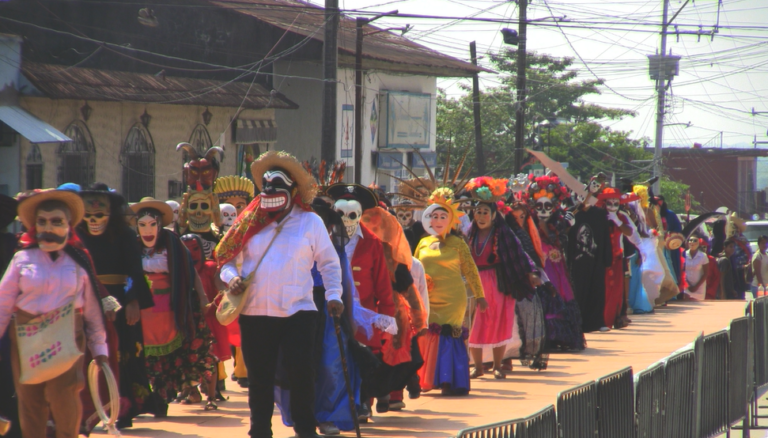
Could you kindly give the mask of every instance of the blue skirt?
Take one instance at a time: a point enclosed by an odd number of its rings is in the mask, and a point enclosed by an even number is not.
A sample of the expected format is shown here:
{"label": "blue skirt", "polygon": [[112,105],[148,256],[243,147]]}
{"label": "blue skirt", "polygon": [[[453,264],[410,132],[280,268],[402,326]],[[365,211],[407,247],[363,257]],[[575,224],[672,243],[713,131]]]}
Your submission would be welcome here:
{"label": "blue skirt", "polygon": [[642,273],[640,265],[636,262],[639,256],[636,252],[628,260],[631,271],[631,275],[629,288],[628,301],[629,306],[635,314],[651,313],[653,311],[653,307],[649,301],[647,294],[642,283]]}
{"label": "blue skirt", "polygon": [[450,335],[441,334],[439,338],[438,351],[438,355],[434,377],[434,388],[440,388],[444,384],[448,384],[455,395],[467,394],[470,388],[469,369],[469,359],[466,346],[464,341],[464,337],[456,338]]}

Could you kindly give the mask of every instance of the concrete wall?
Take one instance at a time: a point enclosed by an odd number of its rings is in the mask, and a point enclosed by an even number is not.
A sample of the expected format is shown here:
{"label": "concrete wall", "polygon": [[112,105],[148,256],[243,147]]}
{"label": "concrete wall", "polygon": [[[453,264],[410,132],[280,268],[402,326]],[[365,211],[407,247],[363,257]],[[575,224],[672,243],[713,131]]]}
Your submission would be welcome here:
{"label": "concrete wall", "polygon": [[[155,199],[166,199],[168,194],[168,180],[181,180],[182,164],[182,154],[174,149],[179,142],[188,141],[192,132],[197,125],[203,123],[201,115],[206,107],[196,106],[139,104],[135,103],[88,101],[93,112],[86,124],[92,136],[96,152],[95,181],[102,182],[122,192],[122,166],[119,160],[121,148],[131,127],[138,122],[145,109],[152,117],[148,130],[152,137],[155,149]],[[85,103],[81,100],[52,100],[47,98],[25,97],[20,100],[23,108],[63,132],[75,120],[83,120],[79,110]],[[221,165],[220,176],[234,174],[236,167],[236,145],[231,143],[230,122],[235,115],[236,108],[208,107],[213,116],[207,128],[213,143],[224,147],[225,157]],[[44,187],[54,187],[58,185],[57,176],[58,158],[56,152],[59,144],[44,144],[39,146],[43,157]],[[246,119],[273,119],[275,111],[271,109],[243,111],[240,117]],[[22,163],[29,152],[30,144],[26,139],[22,139]],[[25,166],[22,166],[20,179],[25,186]]]}
{"label": "concrete wall", "polygon": [[277,149],[290,152],[300,160],[309,160],[313,158],[320,159],[322,119],[322,98],[323,92],[322,67],[319,63],[305,62],[276,62],[274,66],[275,74],[273,81],[274,87],[288,98],[299,105],[298,110],[276,112],[276,120],[278,127],[278,138]]}

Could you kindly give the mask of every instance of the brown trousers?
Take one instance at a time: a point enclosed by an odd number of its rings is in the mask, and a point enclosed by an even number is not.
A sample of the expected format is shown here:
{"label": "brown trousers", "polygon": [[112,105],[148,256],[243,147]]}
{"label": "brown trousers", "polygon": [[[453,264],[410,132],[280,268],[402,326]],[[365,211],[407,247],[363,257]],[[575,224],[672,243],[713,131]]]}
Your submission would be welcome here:
{"label": "brown trousers", "polygon": [[[59,376],[43,383],[35,384],[19,384],[20,366],[15,329],[16,321],[12,321],[9,331],[12,344],[11,351],[11,356],[14,384],[17,392],[20,424],[23,438],[45,438],[48,418],[50,413],[55,424],[56,438],[78,438],[82,414],[82,404],[80,398],[80,393],[84,387],[85,381],[83,370],[83,357],[79,358],[70,369]],[[77,344],[81,351],[85,351],[85,335],[83,329],[83,318],[80,312],[75,313],[75,334]],[[16,320],[21,324],[28,322],[34,316],[20,310],[16,314]]]}

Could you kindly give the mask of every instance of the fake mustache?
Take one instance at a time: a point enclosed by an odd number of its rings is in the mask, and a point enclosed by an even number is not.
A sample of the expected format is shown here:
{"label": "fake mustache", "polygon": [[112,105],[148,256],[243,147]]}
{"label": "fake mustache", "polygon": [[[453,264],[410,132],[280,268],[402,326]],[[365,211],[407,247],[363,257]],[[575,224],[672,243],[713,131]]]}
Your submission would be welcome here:
{"label": "fake mustache", "polygon": [[61,244],[67,241],[66,240],[67,236],[60,236],[54,233],[48,232],[37,233],[37,239],[39,242],[42,241],[49,243]]}

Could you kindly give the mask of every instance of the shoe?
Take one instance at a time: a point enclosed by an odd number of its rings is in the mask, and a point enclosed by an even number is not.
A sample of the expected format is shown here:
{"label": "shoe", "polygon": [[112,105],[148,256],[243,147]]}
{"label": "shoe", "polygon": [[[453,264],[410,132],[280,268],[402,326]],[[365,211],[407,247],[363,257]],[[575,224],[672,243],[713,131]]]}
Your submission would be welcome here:
{"label": "shoe", "polygon": [[506,377],[505,373],[504,373],[500,370],[494,370],[493,372],[494,378],[498,380],[505,379]]}
{"label": "shoe", "polygon": [[420,398],[421,390],[419,378],[417,374],[414,374],[409,381],[406,386],[408,391],[409,399],[416,399]]}
{"label": "shoe", "polygon": [[132,418],[128,417],[129,418],[119,418],[116,423],[116,426],[118,430],[131,427],[133,426],[132,422]]}
{"label": "shoe", "polygon": [[409,399],[413,399],[412,400],[420,398],[421,390],[420,386],[415,388],[410,388],[408,389],[408,393]]}
{"label": "shoe", "polygon": [[316,432],[312,431],[313,432],[303,433],[299,433],[297,432],[295,436],[297,438],[322,438],[322,435],[318,435]]}
{"label": "shoe", "polygon": [[372,416],[372,414],[370,408],[367,403],[361,403],[360,407],[357,409],[358,415],[358,420],[361,422],[367,422]]}
{"label": "shoe", "polygon": [[318,427],[320,434],[327,436],[339,435],[341,430],[332,423],[328,422],[325,423],[321,423]]}
{"label": "shoe", "polygon": [[441,395],[445,396],[449,396],[454,395],[454,392],[449,383],[443,383],[441,387]]}
{"label": "shoe", "polygon": [[235,382],[239,381],[238,380],[238,379],[234,374],[234,372],[230,377],[231,380]]}
{"label": "shoe", "polygon": [[389,411],[389,396],[388,396],[384,398],[377,399],[376,408],[376,412],[379,413],[385,413]]}
{"label": "shoe", "polygon": [[237,381],[238,385],[242,388],[247,388],[249,387],[249,383],[248,378],[238,378]]}
{"label": "shoe", "polygon": [[390,401],[389,404],[389,411],[401,411],[406,406],[404,402],[402,401]]}
{"label": "shoe", "polygon": [[482,371],[478,368],[473,368],[473,369],[470,374],[470,379],[475,379],[479,377],[484,375],[484,372]]}
{"label": "shoe", "polygon": [[609,327],[605,327],[605,326],[599,329],[600,332],[607,332],[611,330]]}

